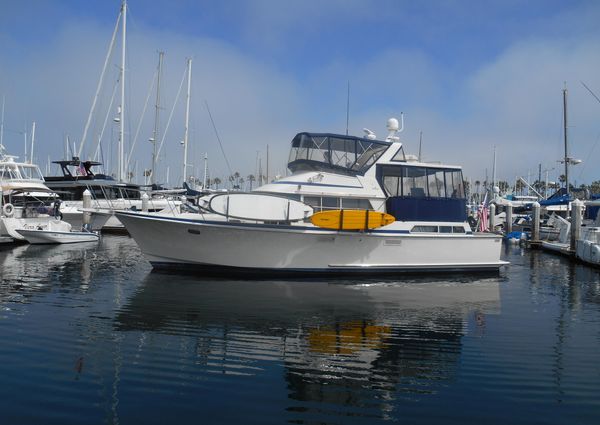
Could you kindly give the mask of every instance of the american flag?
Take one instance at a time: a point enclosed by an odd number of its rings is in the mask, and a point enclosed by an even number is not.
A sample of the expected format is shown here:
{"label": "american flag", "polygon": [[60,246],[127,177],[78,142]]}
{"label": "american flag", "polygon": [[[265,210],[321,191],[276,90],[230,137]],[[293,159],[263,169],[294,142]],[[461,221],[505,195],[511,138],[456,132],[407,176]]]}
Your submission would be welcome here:
{"label": "american flag", "polygon": [[478,209],[478,222],[479,224],[478,229],[481,233],[489,230],[489,212],[487,200],[487,192],[483,201],[480,205]]}
{"label": "american flag", "polygon": [[488,227],[489,225],[488,220],[488,216],[489,212],[487,206],[483,205],[481,205],[478,210],[479,228],[478,230],[481,232],[489,231]]}
{"label": "american flag", "polygon": [[81,176],[85,176],[86,174],[86,170],[84,165],[82,164],[84,163],[80,163],[76,170],[76,174]]}

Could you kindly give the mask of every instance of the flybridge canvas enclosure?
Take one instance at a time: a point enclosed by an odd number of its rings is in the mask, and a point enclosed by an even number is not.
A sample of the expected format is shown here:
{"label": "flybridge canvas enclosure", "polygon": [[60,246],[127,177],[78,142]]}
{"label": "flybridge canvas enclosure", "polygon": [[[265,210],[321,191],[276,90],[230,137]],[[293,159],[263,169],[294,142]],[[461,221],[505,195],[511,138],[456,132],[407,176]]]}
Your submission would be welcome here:
{"label": "flybridge canvas enclosure", "polygon": [[466,218],[466,200],[461,169],[426,166],[398,165],[378,165],[377,170],[377,179],[388,196],[386,203],[387,212],[402,221],[435,221],[464,222]]}
{"label": "flybridge canvas enclosure", "polygon": [[43,182],[43,178],[41,173],[39,169],[36,165],[20,163],[10,162],[0,164],[0,181],[7,180],[13,180],[17,181],[22,180],[38,180],[39,182]]}
{"label": "flybridge canvas enclosure", "polygon": [[373,140],[352,136],[348,136],[325,133],[299,133],[293,138],[288,167],[292,172],[303,171],[326,171],[351,175],[361,175],[375,163],[391,144],[387,142]]}

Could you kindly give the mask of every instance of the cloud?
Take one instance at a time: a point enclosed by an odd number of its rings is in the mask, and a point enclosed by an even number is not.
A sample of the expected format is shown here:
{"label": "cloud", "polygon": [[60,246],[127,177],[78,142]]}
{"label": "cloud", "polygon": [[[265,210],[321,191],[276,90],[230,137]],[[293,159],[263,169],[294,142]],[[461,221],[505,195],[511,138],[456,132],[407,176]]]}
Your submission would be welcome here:
{"label": "cloud", "polygon": [[[567,33],[552,33],[557,16],[539,16],[493,22],[486,7],[475,8],[477,18],[489,23],[490,31],[477,32],[481,25],[469,24],[466,10],[456,10],[452,1],[438,6],[449,23],[439,26],[438,7],[418,7],[409,2],[402,3],[340,2],[278,2],[227,3],[207,8],[184,2],[165,13],[165,22],[156,15],[157,7],[133,9],[127,54],[127,134],[133,135],[157,64],[157,49],[166,50],[162,91],[161,130],[165,127],[184,70],[186,57],[193,57],[192,105],[190,162],[195,163],[193,174],[201,174],[204,152],[208,152],[211,174],[223,177],[236,170],[244,175],[255,172],[257,151],[264,157],[269,144],[271,170],[283,174],[290,140],[299,131],[345,132],[346,120],[346,90],[350,80],[350,133],[360,135],[364,126],[383,136],[387,118],[405,113],[406,128],[402,136],[408,151],[416,153],[421,130],[425,159],[464,165],[466,174],[478,179],[491,170],[493,145],[498,147],[499,176],[507,181],[538,167],[557,168],[561,152],[562,82],[568,81],[570,134],[573,155],[593,163],[593,147],[598,138],[600,106],[579,83],[581,79],[600,95],[598,33],[588,17],[597,7],[584,5],[560,12],[569,23],[582,22]],[[76,143],[80,140],[111,34],[117,7],[108,20],[109,6],[103,5],[100,20],[90,11],[65,16],[49,30],[38,15],[29,34],[22,37],[9,26],[0,31],[0,95],[6,95],[6,144],[11,152],[22,155],[24,126],[37,121],[37,160],[44,167],[48,155],[54,160],[63,158],[65,133]],[[102,91],[91,135],[98,135],[105,117],[110,117],[102,146],[106,163],[115,164],[116,132],[112,119],[116,113],[116,103],[107,114],[111,91],[118,74],[118,51],[110,64],[107,87]],[[160,174],[164,177],[168,165],[172,184],[179,178],[181,167],[185,86],[166,138]],[[152,94],[135,153],[138,176],[150,163],[154,97]],[[232,169],[227,168],[204,103],[208,102]],[[584,164],[573,171],[575,176],[588,181],[600,178],[595,168]],[[505,18],[514,5],[492,7]],[[175,27],[180,12],[190,9]],[[503,23],[508,34],[502,38]]]}

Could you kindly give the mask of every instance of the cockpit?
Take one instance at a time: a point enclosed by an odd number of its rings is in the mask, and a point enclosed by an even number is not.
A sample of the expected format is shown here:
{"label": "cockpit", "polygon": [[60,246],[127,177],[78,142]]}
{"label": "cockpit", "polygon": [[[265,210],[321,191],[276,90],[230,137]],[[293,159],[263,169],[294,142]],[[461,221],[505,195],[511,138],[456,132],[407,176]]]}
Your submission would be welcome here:
{"label": "cockpit", "polygon": [[339,173],[351,175],[362,175],[374,164],[389,147],[392,143],[349,136],[321,133],[308,133],[304,132],[296,135],[293,140],[289,158],[288,167],[292,172],[303,171],[321,171]]}

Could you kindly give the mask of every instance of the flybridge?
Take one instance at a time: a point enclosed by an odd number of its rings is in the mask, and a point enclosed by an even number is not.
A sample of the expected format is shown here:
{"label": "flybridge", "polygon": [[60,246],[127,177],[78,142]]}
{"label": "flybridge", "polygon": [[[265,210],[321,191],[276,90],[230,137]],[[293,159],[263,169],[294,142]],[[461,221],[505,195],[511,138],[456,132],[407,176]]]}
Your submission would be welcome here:
{"label": "flybridge", "polygon": [[388,142],[380,141],[353,136],[340,135],[327,133],[313,133],[303,132],[296,135],[293,139],[289,158],[288,167],[293,173],[301,171],[326,171],[354,175],[363,175],[367,169],[371,167],[392,144]]}

